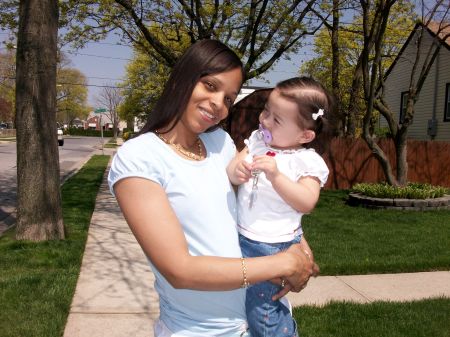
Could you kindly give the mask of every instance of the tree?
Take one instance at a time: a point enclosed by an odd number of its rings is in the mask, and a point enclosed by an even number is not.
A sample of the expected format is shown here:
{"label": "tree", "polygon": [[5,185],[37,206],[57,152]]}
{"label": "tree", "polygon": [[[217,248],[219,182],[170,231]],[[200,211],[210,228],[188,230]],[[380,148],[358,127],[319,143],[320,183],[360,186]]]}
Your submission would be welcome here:
{"label": "tree", "polygon": [[14,112],[15,80],[15,55],[10,49],[5,53],[0,53],[0,121],[7,122],[12,122],[14,119]]}
{"label": "tree", "polygon": [[[416,51],[414,56],[410,61],[412,65],[411,69],[406,111],[405,115],[401,123],[396,122],[394,113],[384,99],[385,86],[383,74],[378,72],[380,61],[380,48],[375,47],[375,57],[371,66],[367,61],[367,57],[365,57],[364,77],[365,95],[368,101],[368,106],[364,122],[364,138],[382,166],[389,183],[396,185],[405,185],[407,181],[408,168],[407,155],[407,147],[408,129],[413,122],[414,114],[414,105],[420,93],[426,78],[443,44],[439,40],[444,41],[450,37],[450,7],[448,1],[438,0],[433,3],[421,1],[422,19],[415,32],[414,43]],[[369,127],[369,121],[372,116],[374,108],[378,110],[386,120],[395,144],[395,151],[397,167],[395,173],[386,155],[376,143]],[[425,35],[431,25],[434,29],[435,37],[433,43],[427,44]],[[379,42],[379,36],[374,41]]]}
{"label": "tree", "polygon": [[102,89],[97,99],[98,104],[103,107],[107,109],[106,115],[113,124],[113,136],[115,140],[118,135],[118,129],[119,119],[118,108],[122,100],[122,96],[120,92],[120,88],[116,87],[112,85],[105,85]]}
{"label": "tree", "polygon": [[21,239],[39,241],[53,239],[63,239],[65,235],[62,217],[57,136],[55,131],[56,127],[56,70],[57,56],[58,0],[21,0],[19,8],[19,26],[17,38],[16,95],[17,158],[17,215],[16,238]]}
{"label": "tree", "polygon": [[[333,0],[333,23],[325,22],[325,27],[316,35],[314,43],[314,52],[318,56],[303,64],[301,71],[316,78],[332,90],[336,97],[343,118],[340,133],[348,136],[357,137],[362,134],[362,122],[366,107],[363,91],[360,57],[364,45],[363,38],[361,5],[354,6],[353,1],[345,1],[337,6]],[[381,64],[383,70],[388,69],[398,54],[410,31],[414,25],[414,8],[410,2],[399,1],[394,4],[389,16],[386,32],[382,47]],[[355,15],[354,19],[350,24],[342,23],[336,29],[336,11],[353,11]],[[373,19],[376,11],[375,6],[370,6],[368,16],[369,21]],[[339,43],[334,42],[338,35]]]}
{"label": "tree", "polygon": [[127,120],[127,127],[131,128],[134,121],[135,116],[139,122],[145,121],[153,106],[162,91],[163,87],[160,83],[165,83],[170,72],[167,66],[158,62],[146,53],[136,50],[132,61],[128,63],[126,70],[126,80],[122,83],[123,89],[122,91],[124,99],[119,108],[119,113],[122,119]]}
{"label": "tree", "polygon": [[87,96],[88,92],[87,87],[87,80],[83,73],[76,69],[72,68],[60,68],[57,72],[57,121],[63,121],[71,126],[75,118],[85,119],[88,115],[90,110],[87,104]]}
{"label": "tree", "polygon": [[148,0],[144,1],[110,0],[95,1],[91,0],[66,0],[62,2],[63,23],[69,27],[70,31],[66,38],[79,46],[88,40],[98,40],[114,29],[120,33],[124,39],[159,62],[171,67],[186,48],[185,41],[191,44],[200,39],[211,38],[219,39],[237,52],[244,61],[247,80],[265,73],[281,57],[297,51],[304,36],[314,34],[321,25],[315,20],[312,10],[317,0],[273,1],[266,0],[226,1],[156,1]]}

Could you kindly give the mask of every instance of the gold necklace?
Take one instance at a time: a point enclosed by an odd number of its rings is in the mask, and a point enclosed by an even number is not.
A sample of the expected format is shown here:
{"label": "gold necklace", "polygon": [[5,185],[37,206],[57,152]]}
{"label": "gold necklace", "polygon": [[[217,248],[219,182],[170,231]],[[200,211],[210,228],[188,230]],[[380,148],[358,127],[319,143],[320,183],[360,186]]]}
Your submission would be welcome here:
{"label": "gold necklace", "polygon": [[198,150],[198,154],[195,153],[186,148],[180,144],[170,141],[163,136],[158,132],[156,130],[155,134],[165,143],[171,146],[172,146],[179,152],[183,155],[194,160],[199,161],[203,159],[203,154],[201,141],[199,137],[197,137],[196,142]]}

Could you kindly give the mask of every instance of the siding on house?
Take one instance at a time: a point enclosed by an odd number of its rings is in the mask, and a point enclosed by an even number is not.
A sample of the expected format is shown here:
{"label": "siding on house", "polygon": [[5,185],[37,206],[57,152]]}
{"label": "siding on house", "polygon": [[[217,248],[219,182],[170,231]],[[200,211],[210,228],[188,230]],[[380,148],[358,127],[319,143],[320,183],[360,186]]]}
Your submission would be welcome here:
{"label": "siding on house", "polygon": [[[431,68],[416,102],[413,122],[408,131],[409,138],[420,140],[428,140],[432,138],[427,134],[428,122],[433,116],[433,109],[435,109],[435,116],[437,123],[437,129],[436,136],[432,139],[442,141],[450,141],[450,121],[444,121],[445,105],[446,84],[450,82],[450,48],[442,44],[440,51]],[[401,93],[409,89],[410,78],[416,51],[415,38],[413,37],[398,58],[385,81],[386,87],[385,94],[385,98],[391,109],[395,113],[395,117],[398,123],[400,113]],[[425,58],[433,39],[430,33],[426,31],[424,37],[424,44],[421,59]],[[380,126],[388,126],[383,118],[380,122]],[[419,74],[422,64],[417,69],[416,73]]]}

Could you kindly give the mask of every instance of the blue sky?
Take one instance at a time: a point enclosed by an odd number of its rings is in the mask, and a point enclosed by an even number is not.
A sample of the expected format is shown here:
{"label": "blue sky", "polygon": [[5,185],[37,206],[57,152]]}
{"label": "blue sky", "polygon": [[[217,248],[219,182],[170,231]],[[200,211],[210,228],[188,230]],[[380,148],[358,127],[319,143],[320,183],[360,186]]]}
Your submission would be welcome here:
{"label": "blue sky", "polygon": [[[83,72],[88,79],[89,87],[89,104],[96,108],[96,102],[95,98],[100,93],[102,85],[109,85],[119,82],[125,75],[125,70],[127,62],[132,58],[132,50],[130,47],[116,44],[116,39],[112,35],[104,41],[90,43],[83,49],[67,54],[72,62],[72,66]],[[268,83],[263,80],[252,80],[248,85],[257,86],[273,86],[279,81],[296,75],[297,71],[304,60],[311,58],[311,52],[307,49],[297,55],[291,57],[291,60],[280,60],[273,70],[268,72],[265,76]],[[63,49],[68,52],[68,48]]]}
{"label": "blue sky", "polygon": [[[132,57],[132,49],[128,46],[121,45],[117,43],[117,39],[112,33],[108,38],[102,41],[89,43],[82,49],[74,51],[67,47],[62,48],[71,61],[70,67],[79,69],[88,79],[88,103],[94,108],[98,107],[96,99],[104,85],[114,85],[119,82],[124,78],[127,64]],[[299,54],[291,56],[291,60],[280,60],[276,65],[272,71],[267,71],[263,79],[254,79],[246,84],[248,85],[265,87],[274,85],[281,80],[291,77],[296,76],[297,72],[303,61],[312,58],[311,50],[308,47],[303,49]],[[0,31],[0,42],[8,39],[8,33],[4,31]],[[5,51],[4,46],[0,44],[0,51]]]}

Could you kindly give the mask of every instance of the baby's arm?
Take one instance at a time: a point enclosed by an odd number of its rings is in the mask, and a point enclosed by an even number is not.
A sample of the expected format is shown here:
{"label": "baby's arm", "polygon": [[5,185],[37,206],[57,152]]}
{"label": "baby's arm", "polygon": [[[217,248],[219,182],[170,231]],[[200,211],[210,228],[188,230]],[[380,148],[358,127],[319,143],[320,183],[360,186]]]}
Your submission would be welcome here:
{"label": "baby's arm", "polygon": [[236,156],[232,159],[227,168],[227,174],[229,179],[233,185],[239,185],[244,183],[248,181],[251,177],[251,164],[245,161],[245,158],[248,153],[248,148],[246,147],[240,152],[236,153]]}
{"label": "baby's arm", "polygon": [[269,156],[264,155],[262,156],[255,156],[251,169],[259,169],[263,171],[275,190],[286,203],[296,210],[303,213],[308,213],[313,210],[318,200],[320,193],[320,184],[318,178],[310,176],[301,177],[297,182],[293,181],[281,172],[279,171],[274,158]]}

